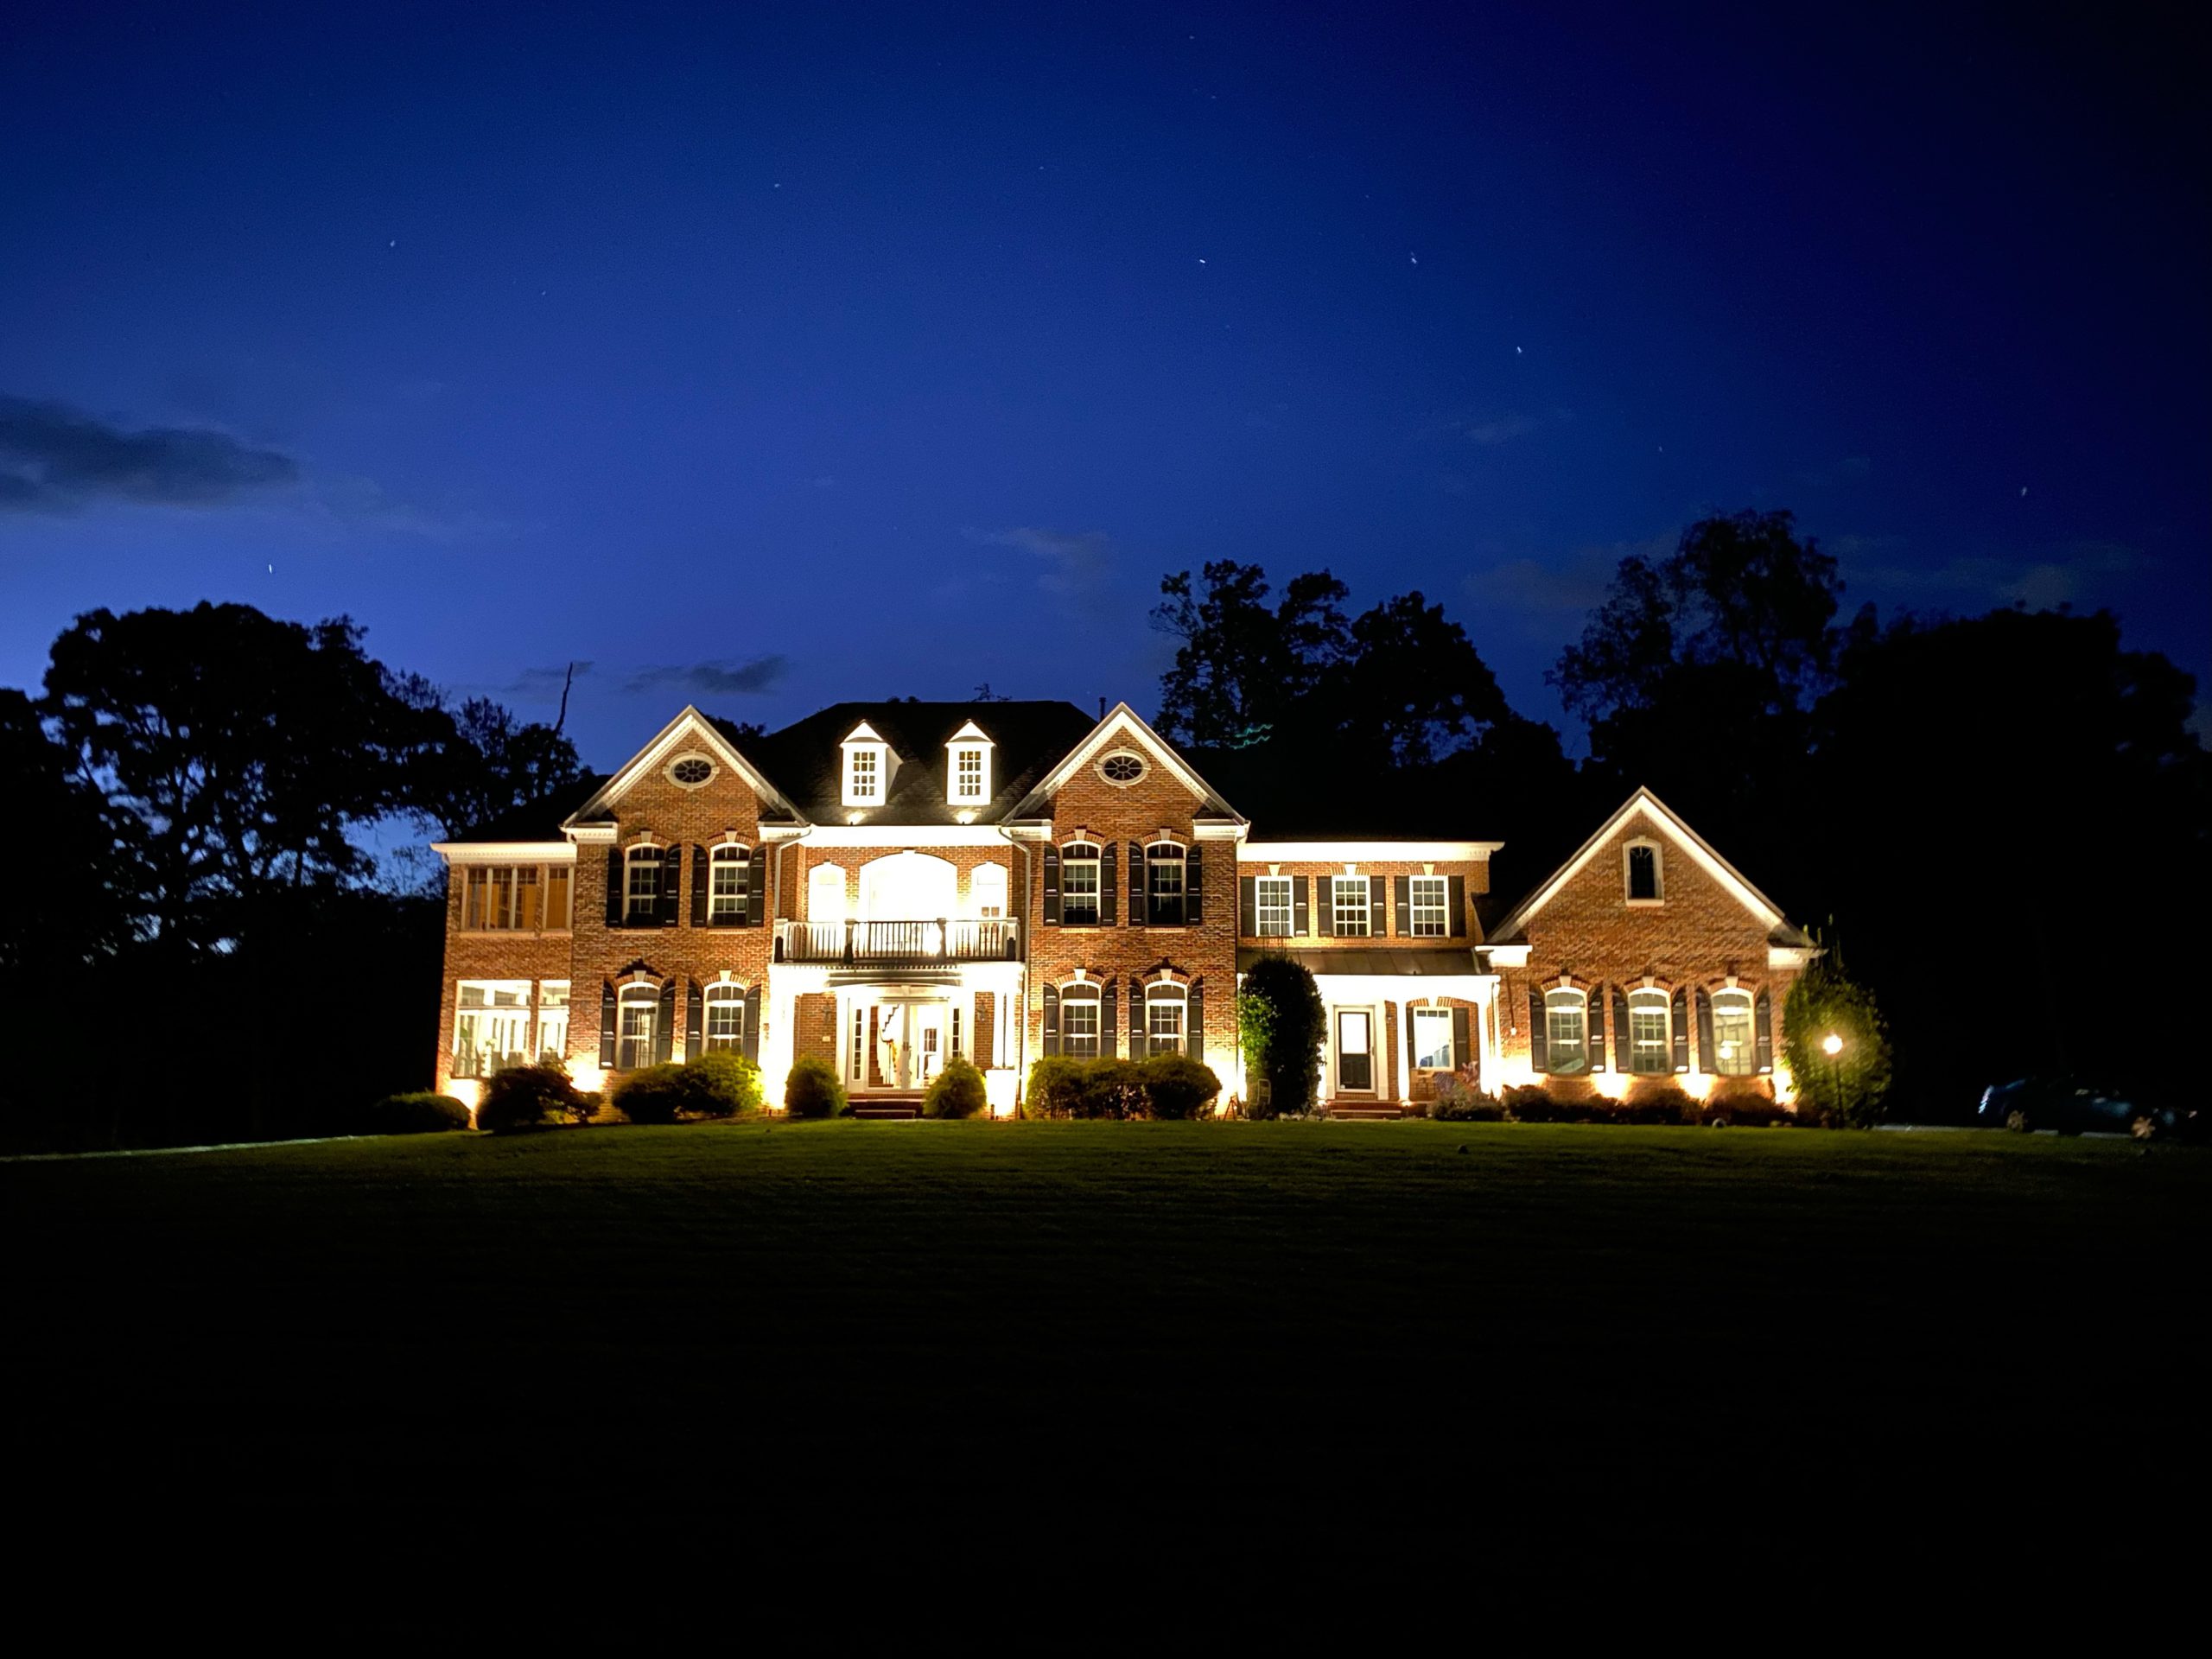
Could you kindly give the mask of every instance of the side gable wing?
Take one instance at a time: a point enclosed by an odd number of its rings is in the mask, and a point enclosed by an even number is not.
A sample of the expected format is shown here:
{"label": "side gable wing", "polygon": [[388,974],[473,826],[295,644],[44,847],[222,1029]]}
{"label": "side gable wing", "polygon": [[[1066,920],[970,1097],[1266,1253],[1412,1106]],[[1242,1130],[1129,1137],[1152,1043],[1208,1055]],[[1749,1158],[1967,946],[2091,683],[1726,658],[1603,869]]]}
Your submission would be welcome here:
{"label": "side gable wing", "polygon": [[1211,812],[1241,823],[1247,821],[1182,756],[1125,702],[1118,704],[1094,726],[1093,730],[1032,789],[1008,817],[1019,818],[1043,814],[1050,797],[1082,769],[1109,748],[1122,744],[1140,748],[1192,792]]}
{"label": "side gable wing", "polygon": [[563,830],[607,817],[613,806],[637,781],[664,763],[681,747],[693,747],[711,755],[741,778],[765,806],[796,818],[798,815],[790,801],[727,739],[710,719],[689,705],[626,763],[610,777],[562,823]]}

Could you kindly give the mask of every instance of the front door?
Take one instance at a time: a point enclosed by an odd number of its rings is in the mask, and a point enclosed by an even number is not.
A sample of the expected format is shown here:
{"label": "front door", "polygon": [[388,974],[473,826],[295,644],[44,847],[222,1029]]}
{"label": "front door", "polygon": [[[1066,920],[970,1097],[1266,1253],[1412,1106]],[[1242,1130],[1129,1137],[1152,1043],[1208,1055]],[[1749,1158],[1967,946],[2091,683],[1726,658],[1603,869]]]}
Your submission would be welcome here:
{"label": "front door", "polygon": [[1370,1093],[1375,1089],[1371,1039],[1371,1015],[1369,1010],[1342,1009],[1336,1014],[1337,1077],[1338,1089],[1340,1093]]}
{"label": "front door", "polygon": [[925,1089],[941,1069],[944,1058],[944,1010],[940,1007],[928,1006],[912,1008],[909,1017],[909,1027],[912,1036],[910,1058],[911,1077],[905,1087]]}

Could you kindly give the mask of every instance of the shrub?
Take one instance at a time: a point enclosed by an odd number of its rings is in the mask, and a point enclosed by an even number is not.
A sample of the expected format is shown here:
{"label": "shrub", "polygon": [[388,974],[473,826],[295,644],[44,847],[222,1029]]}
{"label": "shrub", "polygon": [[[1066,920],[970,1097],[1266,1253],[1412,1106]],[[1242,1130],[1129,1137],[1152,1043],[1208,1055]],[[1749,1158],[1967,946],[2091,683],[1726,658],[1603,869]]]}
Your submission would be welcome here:
{"label": "shrub", "polygon": [[925,1091],[922,1110],[926,1118],[965,1119],[981,1113],[987,1105],[986,1084],[982,1072],[966,1058],[956,1055],[948,1059]]}
{"label": "shrub", "polygon": [[1185,1053],[1170,1052],[1150,1056],[1139,1065],[1141,1084],[1152,1117],[1166,1120],[1188,1119],[1205,1115],[1220,1095],[1221,1081],[1212,1069]]}
{"label": "shrub", "polygon": [[726,1049],[705,1052],[687,1061],[683,1069],[687,1075],[690,1099],[686,1109],[705,1117],[745,1116],[759,1112],[765,1103],[759,1066],[754,1061]]}
{"label": "shrub", "polygon": [[1794,1114],[1764,1095],[1746,1091],[1719,1096],[1705,1103],[1700,1120],[1708,1126],[1769,1127],[1795,1122]]}
{"label": "shrub", "polygon": [[1635,1125],[1669,1125],[1696,1124],[1699,1121],[1699,1103],[1678,1084],[1670,1080],[1641,1083],[1634,1086],[1628,1099],[1615,1105],[1606,1121]]}
{"label": "shrub", "polygon": [[1318,1094],[1321,1049],[1325,1033],[1325,1008],[1311,972],[1287,956],[1267,955],[1255,961],[1247,973],[1238,1003],[1239,1025],[1246,1045],[1248,1068],[1267,1084],[1264,1105],[1256,1099],[1249,1105],[1254,1116],[1304,1116],[1313,1111]]}
{"label": "shrub", "polygon": [[564,1067],[556,1064],[513,1066],[498,1072],[486,1084],[476,1112],[478,1128],[493,1133],[509,1133],[542,1128],[555,1121],[581,1122],[588,1114],[588,1103],[573,1085]]}
{"label": "shrub", "polygon": [[[1848,976],[1837,952],[1830,950],[1815,958],[1789,990],[1783,1011],[1783,1052],[1808,1116],[1827,1125],[1871,1128],[1883,1121],[1892,1069],[1886,1023],[1870,990]],[[1823,1046],[1831,1034],[1840,1039],[1838,1052],[1831,1057]]]}
{"label": "shrub", "polygon": [[1501,1102],[1459,1076],[1446,1073],[1436,1077],[1433,1098],[1429,1104],[1429,1116],[1440,1121],[1460,1122],[1500,1122],[1506,1116],[1506,1109]]}
{"label": "shrub", "polygon": [[372,1106],[362,1115],[360,1133],[384,1135],[425,1133],[467,1129],[469,1126],[469,1113],[463,1103],[452,1096],[421,1091],[390,1095]]}
{"label": "shrub", "polygon": [[1022,1116],[1033,1119],[1059,1119],[1076,1116],[1085,1062],[1065,1057],[1046,1057],[1033,1063],[1021,1104]]}
{"label": "shrub", "polygon": [[1512,1121],[1527,1123],[1546,1123],[1571,1121],[1563,1115],[1560,1104],[1542,1086],[1533,1084],[1510,1086],[1503,1092],[1502,1104]]}
{"label": "shrub", "polygon": [[793,1064],[787,1077],[784,1099],[786,1110],[796,1118],[826,1118],[842,1115],[847,1109],[847,1093],[835,1067],[827,1060],[816,1056],[802,1056]]}
{"label": "shrub", "polygon": [[608,1101],[628,1122],[637,1124],[673,1124],[684,1105],[688,1091],[682,1065],[664,1063],[617,1076],[608,1093]]}
{"label": "shrub", "polygon": [[1141,1117],[1147,1108],[1141,1065],[1136,1061],[1113,1057],[1101,1057],[1081,1064],[1075,1115],[1085,1118],[1115,1120]]}

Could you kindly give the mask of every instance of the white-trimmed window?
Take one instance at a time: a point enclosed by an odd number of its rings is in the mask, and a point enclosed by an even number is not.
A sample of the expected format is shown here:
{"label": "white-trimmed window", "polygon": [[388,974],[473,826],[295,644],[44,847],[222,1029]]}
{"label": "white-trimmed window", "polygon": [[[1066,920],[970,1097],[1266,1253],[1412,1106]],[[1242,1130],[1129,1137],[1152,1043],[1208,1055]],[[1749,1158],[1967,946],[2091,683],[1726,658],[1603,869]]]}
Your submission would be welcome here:
{"label": "white-trimmed window", "polygon": [[649,844],[630,848],[626,855],[625,918],[629,924],[651,923],[658,918],[665,854],[664,849]]}
{"label": "white-trimmed window", "polygon": [[1148,988],[1146,995],[1147,1054],[1181,1052],[1185,1048],[1187,1001],[1184,987],[1173,984],[1161,984]]}
{"label": "white-trimmed window", "polygon": [[749,898],[751,849],[741,845],[725,844],[715,847],[709,855],[709,922],[726,924],[744,918]]}
{"label": "white-trimmed window", "polygon": [[950,801],[954,805],[978,805],[987,803],[991,796],[989,747],[984,743],[956,743],[950,749]]}
{"label": "white-trimmed window", "polygon": [[1732,989],[1715,992],[1712,997],[1713,1052],[1705,1058],[1707,1071],[1724,1076],[1748,1076],[1755,1072],[1757,1061],[1753,1029],[1753,998],[1749,992]]}
{"label": "white-trimmed window", "polygon": [[1646,840],[1630,842],[1624,849],[1624,875],[1625,899],[1630,905],[1658,904],[1663,901],[1663,876],[1660,846],[1655,842]]}
{"label": "white-trimmed window", "polygon": [[1448,884],[1446,876],[1415,875],[1409,878],[1408,895],[1410,913],[1408,931],[1413,937],[1445,937],[1448,931]]}
{"label": "white-trimmed window", "polygon": [[1332,877],[1332,928],[1336,937],[1368,937],[1370,933],[1370,878],[1362,875]]}
{"label": "white-trimmed window", "polygon": [[1584,993],[1571,989],[1554,989],[1545,994],[1547,1069],[1553,1075],[1574,1076],[1587,1071],[1589,1059],[1586,1036],[1586,1008]]}
{"label": "white-trimmed window", "polygon": [[564,981],[540,981],[537,990],[537,1051],[541,1064],[557,1064],[566,1059],[569,1027],[570,983]]}
{"label": "white-trimmed window", "polygon": [[1185,850],[1173,842],[1160,842],[1147,847],[1145,856],[1147,923],[1152,925],[1180,926],[1185,920]]}
{"label": "white-trimmed window", "polygon": [[707,1052],[741,1050],[744,1043],[746,988],[727,982],[710,983],[705,988],[703,1046]]}
{"label": "white-trimmed window", "polygon": [[1255,877],[1255,904],[1256,936],[1261,937],[1290,937],[1294,922],[1292,877],[1270,875]]}
{"label": "white-trimmed window", "polygon": [[572,866],[558,865],[468,866],[464,868],[462,928],[470,931],[560,931],[571,926]]}
{"label": "white-trimmed window", "polygon": [[1099,987],[1090,984],[1065,986],[1060,992],[1061,1053],[1071,1058],[1097,1058],[1101,1051],[1101,1007]]}
{"label": "white-trimmed window", "polygon": [[658,989],[650,985],[631,985],[620,990],[618,1005],[618,1036],[616,1069],[624,1071],[639,1070],[653,1065],[660,995]]}
{"label": "white-trimmed window", "polygon": [[1452,1039],[1452,1014],[1450,1008],[1416,1007],[1412,1011],[1414,1069],[1427,1071],[1451,1071],[1457,1065]]}
{"label": "white-trimmed window", "polygon": [[807,918],[813,923],[837,923],[848,917],[848,892],[847,874],[842,867],[832,864],[814,865],[808,875]]}
{"label": "white-trimmed window", "polygon": [[1100,923],[1100,855],[1097,845],[1082,842],[1066,843],[1061,856],[1061,922],[1072,925],[1090,925]]}
{"label": "white-trimmed window", "polygon": [[1638,1075],[1656,1075],[1671,1072],[1669,1005],[1669,995],[1663,990],[1643,988],[1629,993],[1629,1070]]}
{"label": "white-trimmed window", "polygon": [[977,866],[970,874],[970,898],[976,917],[984,919],[1003,918],[1007,913],[1008,878],[1006,866],[993,863]]}
{"label": "white-trimmed window", "polygon": [[456,1077],[486,1078],[510,1065],[527,1064],[532,1057],[529,1046],[531,1013],[531,982],[526,979],[505,981],[467,980],[457,982],[452,1075]]}
{"label": "white-trimmed window", "polygon": [[881,805],[886,799],[892,763],[888,745],[864,721],[842,742],[842,803],[848,807],[873,807]]}

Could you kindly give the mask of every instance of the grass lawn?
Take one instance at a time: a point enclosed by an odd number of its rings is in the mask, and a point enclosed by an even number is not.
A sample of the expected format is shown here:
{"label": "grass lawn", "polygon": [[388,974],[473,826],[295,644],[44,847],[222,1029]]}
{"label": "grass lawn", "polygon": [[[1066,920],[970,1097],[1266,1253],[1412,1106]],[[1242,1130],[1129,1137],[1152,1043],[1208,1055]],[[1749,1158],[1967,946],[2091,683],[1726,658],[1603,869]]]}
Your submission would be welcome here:
{"label": "grass lawn", "polygon": [[1537,1514],[1584,1527],[1605,1506],[1713,1502],[1738,1516],[1732,1549],[1790,1548],[1774,1517],[1805,1510],[1812,1481],[1881,1492],[1940,1548],[1942,1505],[1961,1491],[2196,1482],[2159,1427],[2200,1398],[2210,1156],[2189,1149],[1989,1134],[1837,1134],[1473,1125],[830,1124],[596,1129],[502,1140],[453,1135],[0,1166],[16,1471],[79,1491],[458,1516],[493,1500],[550,1516],[696,1507],[851,1535],[923,1532],[950,1505],[993,1537],[1021,1517],[1183,1503],[1208,1527],[1427,1542],[1494,1537]]}

